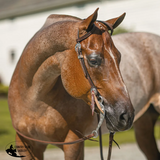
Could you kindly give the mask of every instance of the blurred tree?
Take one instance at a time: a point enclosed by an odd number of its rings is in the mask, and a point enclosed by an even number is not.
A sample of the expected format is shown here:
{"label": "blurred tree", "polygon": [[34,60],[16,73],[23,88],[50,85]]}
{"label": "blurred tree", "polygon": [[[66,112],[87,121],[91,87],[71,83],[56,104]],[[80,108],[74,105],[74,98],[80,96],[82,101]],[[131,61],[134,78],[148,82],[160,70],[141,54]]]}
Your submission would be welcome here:
{"label": "blurred tree", "polygon": [[124,33],[131,32],[132,30],[124,28],[125,27],[119,27],[115,29],[113,33],[113,35]]}
{"label": "blurred tree", "polygon": [[9,87],[5,85],[4,86],[1,82],[0,85],[0,97],[7,97],[8,95],[8,89]]}

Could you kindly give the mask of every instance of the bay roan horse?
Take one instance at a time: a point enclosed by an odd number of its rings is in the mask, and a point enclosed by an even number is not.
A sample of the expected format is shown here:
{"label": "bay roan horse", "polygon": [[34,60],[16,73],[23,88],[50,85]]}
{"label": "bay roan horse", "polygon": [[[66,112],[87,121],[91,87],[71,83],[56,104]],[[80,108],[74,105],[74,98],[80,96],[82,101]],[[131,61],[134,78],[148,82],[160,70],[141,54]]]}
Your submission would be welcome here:
{"label": "bay roan horse", "polygon": [[160,36],[155,35],[150,33],[128,33],[120,35],[113,36],[113,40],[116,46],[121,53],[121,60],[120,69],[125,83],[128,89],[130,97],[131,97],[131,101],[135,109],[135,114],[136,114],[134,122],[135,133],[138,144],[148,160],[160,160],[160,154],[157,147],[154,135],[154,127],[160,112]]}
{"label": "bay roan horse", "polygon": [[[89,134],[96,128],[95,119],[95,113],[93,117],[90,107],[91,101],[91,87],[88,81],[85,77],[75,50],[77,35],[81,37],[94,28],[93,33],[81,42],[81,48],[86,67],[91,78],[94,84],[103,98],[103,104],[105,108],[107,129],[113,132],[128,130],[131,126],[134,118],[134,110],[131,103],[130,98],[120,72],[119,65],[122,56],[115,46],[108,31],[108,27],[101,22],[96,21],[98,8],[94,13],[84,20],[70,16],[58,15],[53,15],[49,16],[44,25],[33,37],[26,46],[20,58],[12,78],[9,90],[8,99],[9,107],[13,125],[16,130],[24,135],[35,139],[54,142],[68,142],[76,140],[85,135]],[[153,50],[144,46],[147,35],[144,35],[143,41],[139,43],[140,39],[136,34],[114,38],[117,45],[124,53],[126,57],[122,63],[129,63],[128,67],[122,69],[127,71],[125,77],[129,78],[129,89],[134,90],[138,85],[139,78],[144,78],[145,82],[141,90],[141,86],[135,96],[138,96],[139,91],[143,95],[151,91],[149,87],[157,87],[151,85],[146,89],[148,79],[153,77],[156,83],[158,78],[153,75],[153,71],[157,69],[152,66],[145,53]],[[42,143],[30,140],[17,133],[16,138],[17,146],[29,146],[25,152],[19,153],[24,155],[23,159],[43,159],[43,152],[45,151],[47,144]],[[82,160],[84,156],[84,142],[70,145],[57,145],[64,151],[65,160]],[[132,77],[138,69],[135,64],[139,63],[135,59],[142,56],[147,63],[142,62],[146,79],[141,72],[140,77],[136,77],[136,81],[132,83]],[[125,15],[125,13],[119,17],[111,19],[105,22],[113,29],[117,27],[122,21]],[[128,43],[133,40],[133,45],[127,47],[124,42]],[[136,53],[130,56],[131,51]],[[139,53],[136,51],[138,48],[141,52]],[[142,44],[140,46],[135,43]]]}

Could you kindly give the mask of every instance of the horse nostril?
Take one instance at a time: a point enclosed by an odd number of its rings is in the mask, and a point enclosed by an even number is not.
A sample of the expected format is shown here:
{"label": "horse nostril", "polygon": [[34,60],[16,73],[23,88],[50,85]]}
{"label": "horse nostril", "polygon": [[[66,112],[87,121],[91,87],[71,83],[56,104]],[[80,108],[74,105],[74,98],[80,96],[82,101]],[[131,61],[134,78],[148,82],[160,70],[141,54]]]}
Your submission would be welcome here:
{"label": "horse nostril", "polygon": [[120,119],[119,119],[121,123],[124,123],[122,124],[126,125],[128,121],[128,114],[127,113],[123,113],[120,115]]}

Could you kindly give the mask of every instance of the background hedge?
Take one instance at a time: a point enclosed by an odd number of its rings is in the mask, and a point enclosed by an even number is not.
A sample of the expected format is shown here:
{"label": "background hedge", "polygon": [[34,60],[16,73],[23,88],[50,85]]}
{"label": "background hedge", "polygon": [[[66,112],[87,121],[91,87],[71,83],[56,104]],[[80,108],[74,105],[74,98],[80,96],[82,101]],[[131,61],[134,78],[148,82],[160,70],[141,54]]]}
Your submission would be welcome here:
{"label": "background hedge", "polygon": [[0,97],[7,97],[8,93],[8,89],[9,87],[5,85],[1,84],[0,85]]}

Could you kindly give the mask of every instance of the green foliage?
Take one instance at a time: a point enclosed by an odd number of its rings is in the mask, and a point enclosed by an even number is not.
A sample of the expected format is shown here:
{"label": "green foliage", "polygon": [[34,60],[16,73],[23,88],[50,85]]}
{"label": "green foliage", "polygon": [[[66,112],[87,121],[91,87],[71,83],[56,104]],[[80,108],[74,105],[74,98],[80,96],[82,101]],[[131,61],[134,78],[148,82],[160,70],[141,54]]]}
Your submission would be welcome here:
{"label": "green foliage", "polygon": [[0,97],[7,97],[8,93],[8,89],[9,87],[2,84],[0,84]]}
{"label": "green foliage", "polygon": [[114,30],[113,35],[124,33],[126,33],[132,31],[123,27],[118,27]]}
{"label": "green foliage", "polygon": [[12,126],[10,115],[7,102],[7,99],[0,99],[0,124],[1,122],[0,129],[0,150],[4,150],[7,144],[11,142],[15,141],[15,131]]}

